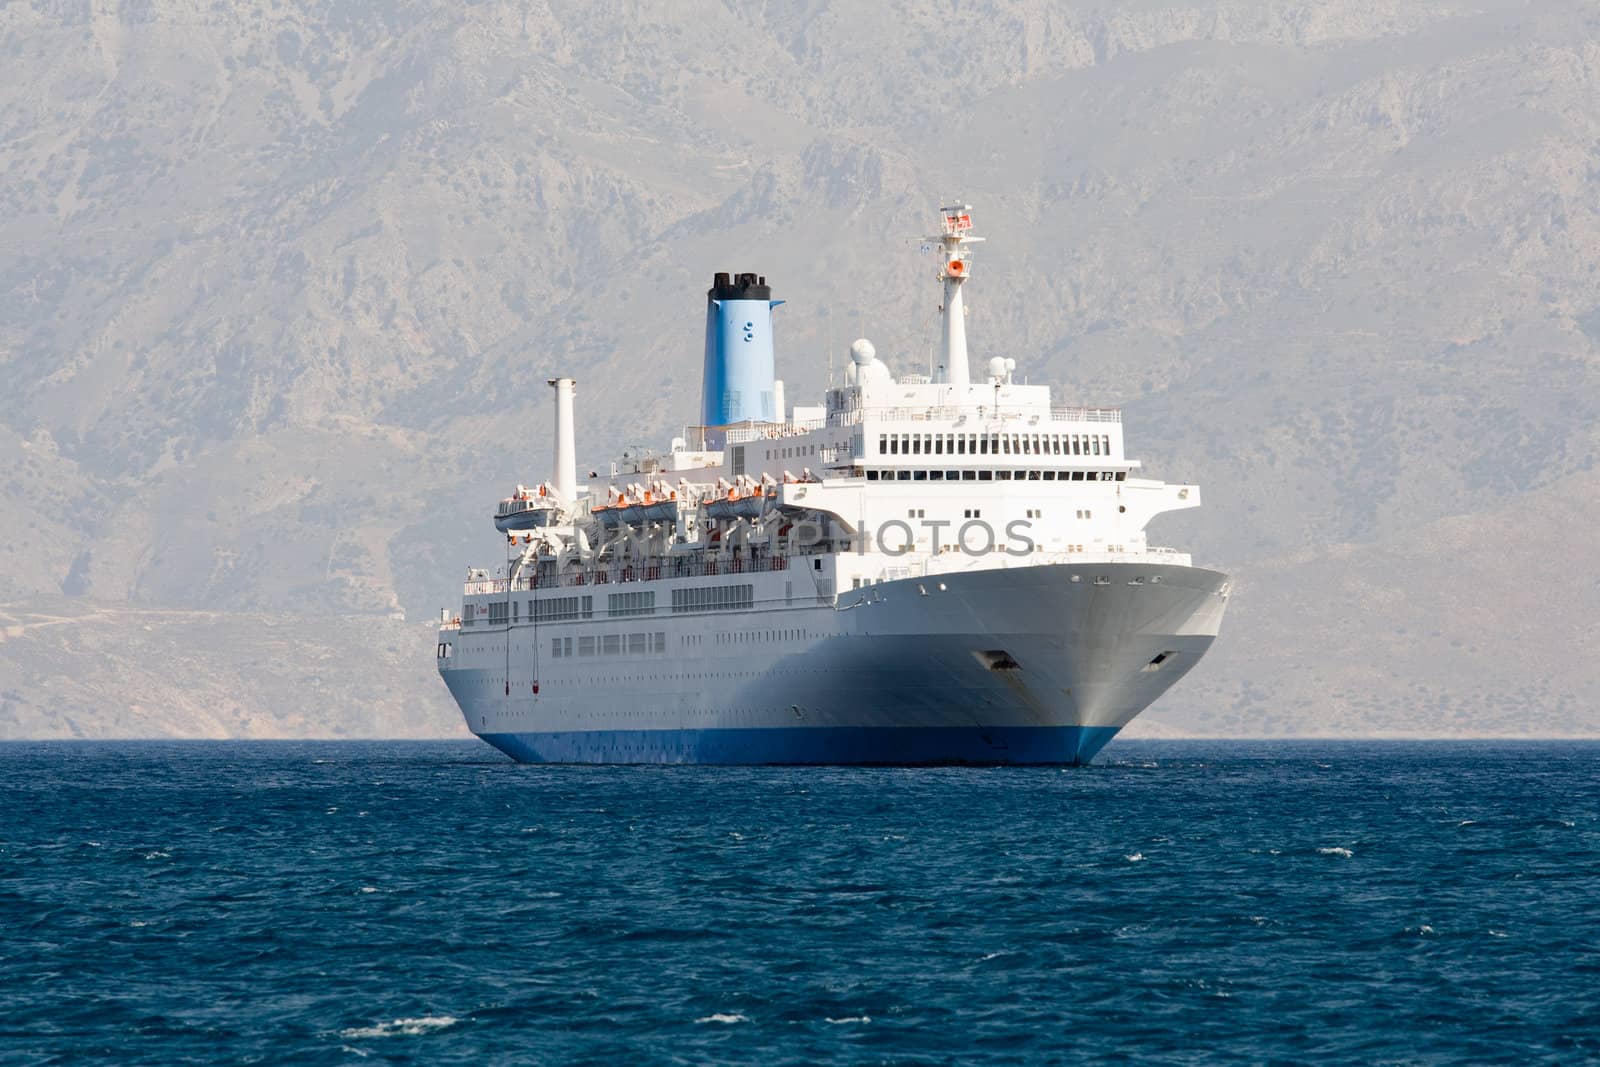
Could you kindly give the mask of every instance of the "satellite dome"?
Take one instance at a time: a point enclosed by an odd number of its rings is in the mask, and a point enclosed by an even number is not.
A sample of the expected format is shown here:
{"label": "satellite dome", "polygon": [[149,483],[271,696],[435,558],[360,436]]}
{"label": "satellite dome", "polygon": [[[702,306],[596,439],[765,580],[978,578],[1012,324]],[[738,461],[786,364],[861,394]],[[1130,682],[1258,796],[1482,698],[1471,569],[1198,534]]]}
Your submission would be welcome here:
{"label": "satellite dome", "polygon": [[865,365],[875,360],[875,346],[868,340],[863,338],[857,340],[851,345],[850,352],[853,361],[858,365]]}

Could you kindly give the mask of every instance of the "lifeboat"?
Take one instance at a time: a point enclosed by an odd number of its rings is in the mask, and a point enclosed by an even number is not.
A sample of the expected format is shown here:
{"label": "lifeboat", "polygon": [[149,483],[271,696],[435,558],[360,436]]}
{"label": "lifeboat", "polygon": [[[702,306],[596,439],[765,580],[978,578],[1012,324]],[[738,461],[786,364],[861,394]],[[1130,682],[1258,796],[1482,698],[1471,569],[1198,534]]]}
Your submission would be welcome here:
{"label": "lifeboat", "polygon": [[753,519],[759,517],[762,513],[767,500],[766,496],[759,492],[740,494],[734,492],[724,497],[709,499],[704,506],[705,515],[710,519],[725,520],[742,518]]}
{"label": "lifeboat", "polygon": [[500,501],[493,519],[497,530],[506,533],[556,525],[559,517],[559,506],[547,486],[541,485],[536,491],[520,485],[513,495]]}
{"label": "lifeboat", "polygon": [[658,481],[649,490],[633,486],[627,493],[615,494],[610,504],[592,509],[592,514],[603,525],[609,527],[650,523],[676,523],[679,511],[677,493]]}

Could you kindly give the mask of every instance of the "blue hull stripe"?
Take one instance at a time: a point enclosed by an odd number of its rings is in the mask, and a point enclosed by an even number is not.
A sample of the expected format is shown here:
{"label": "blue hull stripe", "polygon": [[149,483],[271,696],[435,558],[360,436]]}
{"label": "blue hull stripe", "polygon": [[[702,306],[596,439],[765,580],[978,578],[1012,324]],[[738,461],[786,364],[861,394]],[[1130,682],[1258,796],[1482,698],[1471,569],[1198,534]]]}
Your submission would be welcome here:
{"label": "blue hull stripe", "polygon": [[981,727],[939,728],[810,727],[806,728],[770,728],[487,733],[481,738],[521,763],[846,764],[914,765],[925,764],[1086,764],[1118,731],[1110,727]]}

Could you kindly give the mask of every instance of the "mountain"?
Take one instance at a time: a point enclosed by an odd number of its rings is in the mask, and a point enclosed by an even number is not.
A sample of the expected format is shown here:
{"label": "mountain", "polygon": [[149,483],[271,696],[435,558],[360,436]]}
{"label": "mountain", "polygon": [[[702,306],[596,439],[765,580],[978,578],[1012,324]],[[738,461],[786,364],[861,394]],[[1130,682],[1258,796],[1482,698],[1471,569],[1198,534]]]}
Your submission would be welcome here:
{"label": "mountain", "polygon": [[457,599],[464,568],[500,558],[488,511],[513,483],[542,478],[550,430],[546,376],[577,377],[580,457],[598,464],[632,441],[665,442],[697,409],[703,292],[714,270],[760,270],[780,295],[779,358],[791,401],[817,396],[850,340],[865,333],[899,371],[922,369],[936,332],[931,268],[916,247],[942,197],[973,202],[983,245],[969,290],[974,358],[1004,353],[1066,401],[1123,405],[1132,449],[1157,476],[1202,482],[1207,506],[1160,520],[1155,534],[1238,577],[1232,618],[1210,657],[1139,725],[1151,731],[1251,734],[1600,733],[1594,673],[1573,636],[1594,606],[1592,567],[1572,564],[1594,502],[1600,370],[1600,11],[1585,2],[1143,0],[1091,8],[1002,0],[926,5],[530,4],[260,5],[238,10],[154,1],[92,8],[16,3],[0,8],[0,290],[0,612],[0,736],[416,735],[460,729],[432,670],[428,619]]}

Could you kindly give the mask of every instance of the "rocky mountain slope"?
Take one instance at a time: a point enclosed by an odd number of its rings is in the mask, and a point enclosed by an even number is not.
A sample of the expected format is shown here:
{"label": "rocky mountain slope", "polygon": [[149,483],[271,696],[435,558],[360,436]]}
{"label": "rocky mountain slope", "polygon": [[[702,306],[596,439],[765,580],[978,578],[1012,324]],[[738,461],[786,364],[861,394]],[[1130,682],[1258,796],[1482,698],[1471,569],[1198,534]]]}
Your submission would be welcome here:
{"label": "rocky mountain slope", "polygon": [[[1596,669],[1572,642],[1594,606],[1594,567],[1584,560],[1600,410],[1600,11],[1583,2],[1143,0],[1091,9],[1016,0],[941,5],[505,4],[205,7],[161,1],[70,9],[18,2],[0,9],[0,405],[0,598],[11,621],[0,654],[0,736],[409,734],[457,728],[430,666],[425,619],[453,600],[463,568],[499,558],[487,511],[510,484],[540,477],[549,430],[543,379],[558,369],[579,378],[580,453],[598,463],[629,441],[665,441],[696,409],[702,294],[712,270],[760,269],[779,290],[779,358],[792,400],[817,394],[849,340],[864,332],[902,371],[924,367],[934,335],[934,289],[915,245],[939,197],[964,196],[987,237],[970,291],[974,355],[1005,354],[1068,400],[1123,404],[1132,448],[1157,475],[1201,481],[1208,506],[1162,521],[1160,537],[1239,575],[1233,619],[1211,658],[1150,715],[1150,730],[1244,733],[1600,733]],[[405,690],[369,700],[363,678]],[[343,665],[334,703],[323,662]]]}

